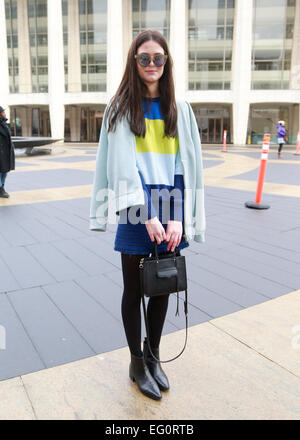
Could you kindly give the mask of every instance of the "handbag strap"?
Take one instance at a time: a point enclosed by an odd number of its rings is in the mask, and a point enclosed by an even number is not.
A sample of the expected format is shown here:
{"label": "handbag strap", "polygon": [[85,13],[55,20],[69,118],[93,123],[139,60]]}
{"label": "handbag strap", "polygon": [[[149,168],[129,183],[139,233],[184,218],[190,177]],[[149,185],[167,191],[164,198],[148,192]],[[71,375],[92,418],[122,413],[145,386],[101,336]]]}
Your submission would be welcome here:
{"label": "handbag strap", "polygon": [[[149,333],[149,327],[146,310],[146,306],[144,294],[143,295],[144,289],[142,285],[142,299],[144,318],[146,330],[147,340],[149,350],[153,358],[158,362],[163,363],[167,363],[173,361],[182,355],[185,349],[187,344],[188,330],[188,307],[187,294],[187,290],[185,290],[185,295],[184,308],[186,325],[185,342],[183,348],[179,354],[173,358],[168,360],[163,361],[156,358],[152,351],[150,344]],[[178,277],[178,271],[176,276],[177,290],[177,308],[175,316],[179,315],[179,300]],[[156,259],[158,259],[157,244],[155,240],[154,247],[154,252]],[[174,258],[177,267],[177,258],[175,250],[174,252]],[[153,250],[151,255],[153,256]]]}
{"label": "handbag strap", "polygon": [[[185,349],[187,344],[188,330],[188,315],[187,294],[187,290],[185,290],[185,298],[184,307],[185,315],[186,327],[185,342],[183,348],[179,354],[171,359],[163,361],[159,359],[157,359],[153,353],[150,345],[149,334],[149,328],[146,310],[145,298],[142,294],[142,299],[144,316],[146,331],[148,347],[152,357],[158,362],[163,363],[167,363],[173,361],[179,357],[181,356]],[[177,291],[177,295],[179,296],[179,294]]]}
{"label": "handbag strap", "polygon": [[[152,258],[153,256],[154,255],[157,260],[159,259],[157,247],[157,242],[155,239],[154,243],[151,253]],[[173,252],[174,258],[176,257],[176,253],[175,248]]]}
{"label": "handbag strap", "polygon": [[[144,291],[144,286],[141,286],[143,308],[144,316],[146,331],[148,347],[152,357],[158,362],[165,364],[173,361],[181,356],[184,351],[186,347],[188,334],[188,309],[187,294],[187,290],[185,290],[184,310],[185,316],[185,339],[183,348],[179,354],[173,358],[166,361],[162,361],[156,358],[153,353],[150,345],[149,332],[149,327],[147,315],[145,297],[143,293]],[[176,276],[177,294],[177,308],[175,316],[179,315],[179,301],[178,278],[178,271]],[[158,261],[157,244],[155,240],[153,249],[154,251],[155,257]],[[177,267],[177,258],[175,250],[174,252],[174,258]],[[153,256],[153,250],[151,255]]]}

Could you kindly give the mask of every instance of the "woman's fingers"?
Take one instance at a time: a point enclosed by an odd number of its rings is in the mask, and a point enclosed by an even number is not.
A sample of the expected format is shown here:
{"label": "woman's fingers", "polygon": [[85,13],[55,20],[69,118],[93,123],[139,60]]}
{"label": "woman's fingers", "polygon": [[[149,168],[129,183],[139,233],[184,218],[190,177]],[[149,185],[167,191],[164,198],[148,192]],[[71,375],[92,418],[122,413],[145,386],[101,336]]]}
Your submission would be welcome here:
{"label": "woman's fingers", "polygon": [[149,220],[145,222],[148,233],[151,240],[153,243],[155,239],[159,245],[165,238],[167,236],[165,235],[165,231],[161,223],[157,217],[153,217],[155,218]]}
{"label": "woman's fingers", "polygon": [[169,221],[168,223],[166,235],[166,239],[169,243],[168,242],[167,250],[170,251],[170,249],[173,253],[175,249],[179,245],[181,241],[182,231],[182,223],[178,221]]}
{"label": "woman's fingers", "polygon": [[158,245],[159,244],[161,243],[161,235],[160,234],[156,234],[155,237]]}
{"label": "woman's fingers", "polygon": [[170,251],[168,250],[174,251],[176,244],[178,240],[178,234],[174,232],[175,233],[172,233],[167,247],[167,251]]}
{"label": "woman's fingers", "polygon": [[175,221],[169,222],[166,232],[162,224],[157,217],[154,218],[149,220],[145,222],[148,233],[152,242],[156,240],[158,245],[164,241],[168,241],[167,251],[171,251],[174,252],[175,248],[178,247],[181,241],[182,231],[182,223]]}
{"label": "woman's fingers", "polygon": [[155,234],[155,238],[156,238],[158,244],[160,244],[163,240],[164,242],[165,236],[165,232],[163,226],[161,231],[161,229]]}
{"label": "woman's fingers", "polygon": [[154,242],[154,237],[153,232],[152,234],[149,230],[148,232],[149,236],[152,242]]}

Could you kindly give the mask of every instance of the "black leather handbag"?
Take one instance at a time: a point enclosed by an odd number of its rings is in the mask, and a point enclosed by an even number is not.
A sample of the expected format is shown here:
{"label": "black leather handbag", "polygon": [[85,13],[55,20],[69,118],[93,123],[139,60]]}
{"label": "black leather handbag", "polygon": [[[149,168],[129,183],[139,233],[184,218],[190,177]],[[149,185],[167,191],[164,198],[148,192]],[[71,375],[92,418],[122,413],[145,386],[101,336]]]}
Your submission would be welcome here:
{"label": "black leather handbag", "polygon": [[[142,258],[139,265],[140,276],[141,292],[145,324],[149,350],[154,359],[162,363],[170,362],[176,359],[182,354],[186,347],[187,342],[188,324],[187,280],[185,256],[177,255],[175,251],[167,254],[158,255],[157,248],[157,244],[155,241],[151,256]],[[150,297],[173,293],[177,293],[177,308],[176,315],[179,315],[179,291],[185,291],[185,298],[184,307],[186,322],[186,333],[184,346],[180,353],[175,357],[166,361],[159,360],[153,355],[149,341],[149,328],[146,310],[145,297]]]}

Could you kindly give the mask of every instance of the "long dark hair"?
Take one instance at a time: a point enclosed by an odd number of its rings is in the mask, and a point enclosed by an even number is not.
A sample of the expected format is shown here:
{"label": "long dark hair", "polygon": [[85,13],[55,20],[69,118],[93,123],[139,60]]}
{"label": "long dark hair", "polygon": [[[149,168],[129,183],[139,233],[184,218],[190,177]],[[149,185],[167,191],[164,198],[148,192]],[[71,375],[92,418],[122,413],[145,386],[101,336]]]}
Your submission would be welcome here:
{"label": "long dark hair", "polygon": [[177,137],[177,108],[175,98],[174,84],[172,71],[173,63],[168,47],[168,45],[163,35],[157,31],[153,30],[145,30],[135,37],[129,49],[125,71],[118,90],[109,103],[107,112],[108,124],[108,131],[114,131],[117,122],[122,120],[122,118],[126,117],[132,131],[135,135],[144,137],[146,132],[144,113],[142,107],[142,97],[146,96],[148,89],[139,76],[136,63],[134,56],[137,52],[138,48],[146,41],[153,40],[157,42],[168,56],[163,73],[159,81],[159,90],[162,116],[165,124],[165,136]]}

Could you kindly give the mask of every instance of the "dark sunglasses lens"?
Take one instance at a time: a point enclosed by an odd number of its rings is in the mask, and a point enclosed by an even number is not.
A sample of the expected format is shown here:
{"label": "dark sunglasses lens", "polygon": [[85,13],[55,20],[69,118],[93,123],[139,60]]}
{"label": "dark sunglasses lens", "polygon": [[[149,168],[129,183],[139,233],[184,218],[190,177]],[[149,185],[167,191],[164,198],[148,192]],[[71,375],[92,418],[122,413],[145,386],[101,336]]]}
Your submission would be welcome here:
{"label": "dark sunglasses lens", "polygon": [[164,56],[163,56],[157,55],[159,56],[155,56],[154,60],[154,64],[158,67],[162,66],[164,64],[165,60]]}
{"label": "dark sunglasses lens", "polygon": [[139,58],[139,64],[144,67],[148,66],[150,63],[150,59],[149,57],[145,55],[141,55]]}

